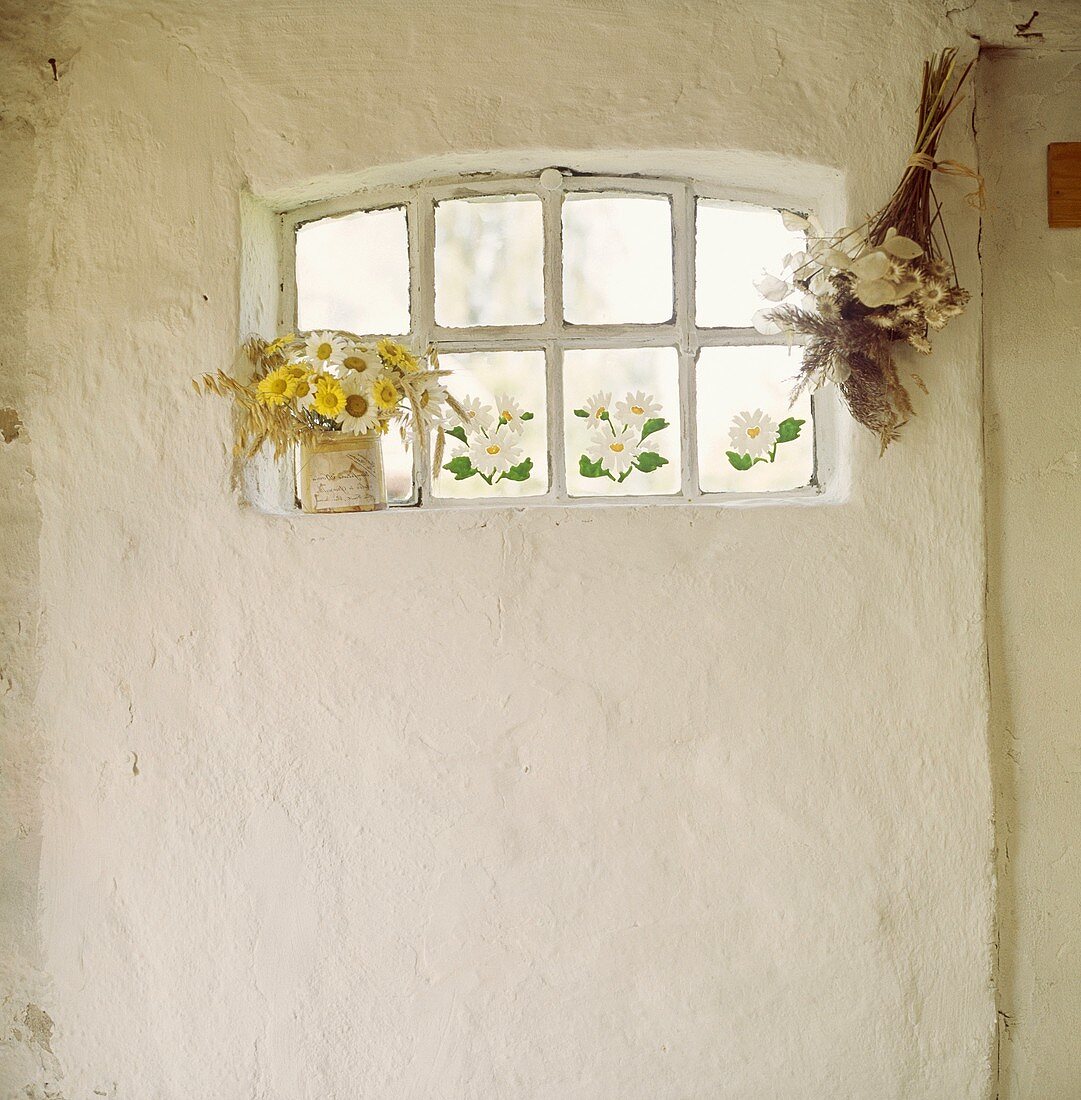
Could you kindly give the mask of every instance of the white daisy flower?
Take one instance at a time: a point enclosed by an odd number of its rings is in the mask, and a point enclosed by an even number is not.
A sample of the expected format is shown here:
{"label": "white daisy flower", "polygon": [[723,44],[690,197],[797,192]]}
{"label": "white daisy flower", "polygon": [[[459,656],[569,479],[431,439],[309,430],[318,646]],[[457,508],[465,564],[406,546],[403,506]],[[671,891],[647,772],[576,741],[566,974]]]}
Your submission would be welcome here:
{"label": "white daisy flower", "polygon": [[632,393],[628,393],[624,401],[617,403],[616,408],[616,416],[622,422],[635,428],[641,428],[647,420],[655,417],[661,412],[661,405],[651,396],[639,390]]}
{"label": "white daisy flower", "polygon": [[745,411],[734,417],[730,429],[730,437],[732,449],[741,455],[748,454],[754,457],[768,454],[778,439],[778,425],[759,408],[753,414]]}
{"label": "white daisy flower", "polygon": [[598,392],[589,398],[584,406],[588,416],[588,421],[590,428],[596,428],[603,427],[605,414],[610,412],[612,401],[612,393]]}
{"label": "white daisy flower", "polygon": [[372,430],[378,423],[378,411],[375,406],[369,386],[362,379],[348,375],[340,382],[346,395],[345,405],[341,417],[342,430],[347,433],[362,435]]}
{"label": "white daisy flower", "polygon": [[618,478],[631,468],[640,451],[640,446],[629,428],[614,436],[606,427],[603,431],[593,433],[587,452],[588,457],[594,462],[600,462],[603,468]]}
{"label": "white daisy flower", "polygon": [[443,420],[447,401],[447,391],[436,376],[413,382],[411,376],[405,375],[402,383],[408,387],[414,398],[419,418],[425,428],[430,429]]}
{"label": "white daisy flower", "polygon": [[305,346],[305,354],[318,368],[337,374],[348,353],[348,344],[344,338],[332,332],[312,332],[307,338]]}
{"label": "white daisy flower", "polygon": [[349,351],[343,360],[343,365],[346,371],[363,376],[370,380],[381,374],[383,365],[379,354],[373,349],[362,347],[358,347]]}
{"label": "white daisy flower", "polygon": [[465,418],[465,426],[467,431],[477,431],[486,432],[490,430],[494,423],[494,417],[492,407],[484,404],[477,398],[467,396],[460,402]]}
{"label": "white daisy flower", "polygon": [[524,423],[521,418],[523,409],[517,399],[505,393],[496,393],[495,398],[495,407],[498,418],[512,431],[519,433],[524,430]]}
{"label": "white daisy flower", "polygon": [[497,430],[487,437],[479,436],[471,444],[468,452],[472,465],[483,474],[488,477],[498,476],[522,461],[522,452],[514,432],[503,430]]}

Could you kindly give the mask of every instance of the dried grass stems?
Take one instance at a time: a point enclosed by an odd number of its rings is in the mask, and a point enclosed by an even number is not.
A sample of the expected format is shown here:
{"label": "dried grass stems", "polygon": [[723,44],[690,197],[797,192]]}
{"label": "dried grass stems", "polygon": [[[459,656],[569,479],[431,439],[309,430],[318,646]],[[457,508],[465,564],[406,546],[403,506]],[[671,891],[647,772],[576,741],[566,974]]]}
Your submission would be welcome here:
{"label": "dried grass stems", "polygon": [[[808,251],[797,256],[788,282],[767,275],[758,288],[772,301],[781,301],[795,289],[804,294],[801,306],[786,305],[760,311],[765,321],[794,336],[808,337],[792,400],[806,389],[836,383],[853,417],[877,436],[883,452],[915,411],[894,359],[893,344],[903,340],[921,354],[930,354],[929,330],[938,330],[963,310],[970,297],[957,283],[952,251],[932,182],[933,172],[970,178],[978,184],[968,200],[983,208],[983,180],[969,168],[954,161],[937,161],[937,152],[944,125],[961,102],[962,90],[972,71],[971,61],[955,77],[956,51],[949,48],[924,64],[915,147],[900,183],[884,207],[860,226],[828,238],[813,219],[788,214],[786,221],[808,233]],[[919,375],[911,374],[916,386],[927,391]]]}
{"label": "dried grass stems", "polygon": [[964,66],[951,89],[950,85],[956,65],[956,50],[950,48],[924,63],[915,146],[901,181],[888,203],[868,222],[867,238],[873,246],[880,245],[891,228],[901,235],[916,241],[932,260],[941,256],[935,232],[937,227],[953,268],[952,252],[941,214],[941,208],[932,184],[932,173],[937,170],[945,174],[967,176],[977,182],[978,188],[968,197],[974,204],[982,205],[983,197],[982,181],[976,173],[955,161],[939,162],[936,157],[939,141],[946,122],[960,104],[962,91],[973,69],[973,60]]}
{"label": "dried grass stems", "polygon": [[237,406],[234,453],[245,458],[252,458],[265,443],[271,443],[275,458],[279,458],[295,444],[312,444],[321,429],[310,419],[289,408],[268,406],[260,402],[254,391],[219,369],[214,375],[206,374],[192,383],[196,393],[232,398]]}

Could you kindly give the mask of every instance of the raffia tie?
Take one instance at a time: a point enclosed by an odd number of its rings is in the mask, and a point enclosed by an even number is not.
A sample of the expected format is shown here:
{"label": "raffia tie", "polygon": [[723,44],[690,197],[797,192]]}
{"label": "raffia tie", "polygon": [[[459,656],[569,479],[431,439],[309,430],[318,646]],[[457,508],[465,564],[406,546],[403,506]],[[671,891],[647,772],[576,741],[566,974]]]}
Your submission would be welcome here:
{"label": "raffia tie", "polygon": [[926,153],[914,152],[907,161],[909,167],[970,179],[976,182],[976,190],[965,195],[965,201],[978,210],[982,211],[986,209],[987,201],[984,178],[970,167],[954,160],[936,161]]}

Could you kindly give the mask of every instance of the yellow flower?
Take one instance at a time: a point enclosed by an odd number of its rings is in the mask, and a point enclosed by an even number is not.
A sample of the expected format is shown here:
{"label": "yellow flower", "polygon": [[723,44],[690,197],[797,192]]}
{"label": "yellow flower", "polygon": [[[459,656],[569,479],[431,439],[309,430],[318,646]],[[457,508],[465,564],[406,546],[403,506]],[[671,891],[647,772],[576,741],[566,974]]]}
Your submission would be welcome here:
{"label": "yellow flower", "polygon": [[261,379],[257,386],[257,397],[259,401],[268,406],[281,406],[294,397],[297,390],[297,380],[291,375],[288,368],[280,367]]}
{"label": "yellow flower", "polygon": [[382,376],[373,383],[373,397],[377,406],[384,411],[389,411],[396,408],[401,397],[401,393],[392,379],[386,376]]}
{"label": "yellow flower", "polygon": [[294,395],[299,399],[306,398],[313,388],[313,376],[311,371],[301,363],[290,363],[281,369],[288,373],[295,383]]}
{"label": "yellow flower", "polygon": [[387,366],[397,368],[406,374],[418,370],[418,360],[402,345],[388,338],[384,338],[378,343],[377,350],[379,355]]}
{"label": "yellow flower", "polygon": [[346,396],[340,383],[334,378],[324,375],[317,380],[312,406],[315,412],[328,419],[336,419],[345,408]]}
{"label": "yellow flower", "polygon": [[279,353],[284,347],[295,339],[295,333],[288,333],[277,338],[266,345],[263,353],[265,357],[269,358]]}

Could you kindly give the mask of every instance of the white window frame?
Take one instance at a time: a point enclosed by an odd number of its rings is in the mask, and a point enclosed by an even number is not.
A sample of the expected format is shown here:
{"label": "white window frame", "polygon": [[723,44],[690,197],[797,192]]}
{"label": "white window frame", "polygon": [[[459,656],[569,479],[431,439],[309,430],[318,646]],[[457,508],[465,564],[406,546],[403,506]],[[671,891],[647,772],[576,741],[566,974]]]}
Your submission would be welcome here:
{"label": "white window frame", "polygon": [[[832,404],[811,395],[815,450],[811,482],[805,487],[780,491],[704,492],[700,487],[698,464],[696,362],[701,348],[784,345],[783,338],[762,335],[751,327],[699,327],[694,316],[695,256],[695,203],[700,200],[805,211],[814,210],[814,198],[777,191],[747,190],[683,178],[561,173],[552,187],[552,169],[525,175],[488,173],[479,177],[373,188],[342,197],[310,203],[281,214],[279,331],[294,331],[297,323],[296,234],[304,224],[331,217],[390,208],[406,209],[410,279],[410,340],[416,347],[436,346],[438,353],[543,350],[546,364],[549,486],[547,493],[518,497],[441,498],[433,495],[430,457],[414,447],[414,492],[411,500],[392,503],[394,509],[514,508],[541,506],[576,507],[812,503],[822,500],[831,468],[830,453],[835,445],[837,426]],[[563,350],[673,347],[678,353],[681,438],[681,487],[678,493],[576,496],[567,493],[563,381]],[[563,319],[562,198],[568,192],[636,193],[667,196],[671,201],[673,244],[673,318],[667,322],[600,325],[570,324]],[[502,195],[535,195],[543,204],[544,246],[544,320],[541,324],[510,326],[443,327],[435,322],[435,205],[443,200]],[[365,333],[373,342],[388,333]]]}

